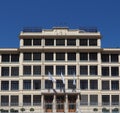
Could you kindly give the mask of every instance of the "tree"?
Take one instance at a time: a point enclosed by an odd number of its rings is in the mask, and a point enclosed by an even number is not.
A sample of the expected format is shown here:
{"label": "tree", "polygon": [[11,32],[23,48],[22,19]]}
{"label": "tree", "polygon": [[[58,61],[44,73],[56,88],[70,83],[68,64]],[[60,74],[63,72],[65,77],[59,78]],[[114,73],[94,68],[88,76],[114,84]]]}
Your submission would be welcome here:
{"label": "tree", "polygon": [[33,112],[34,110],[34,108],[30,108],[30,111]]}
{"label": "tree", "polygon": [[25,108],[23,108],[19,109],[23,112],[25,111]]}
{"label": "tree", "polygon": [[97,112],[99,110],[96,108],[94,108],[93,111]]}

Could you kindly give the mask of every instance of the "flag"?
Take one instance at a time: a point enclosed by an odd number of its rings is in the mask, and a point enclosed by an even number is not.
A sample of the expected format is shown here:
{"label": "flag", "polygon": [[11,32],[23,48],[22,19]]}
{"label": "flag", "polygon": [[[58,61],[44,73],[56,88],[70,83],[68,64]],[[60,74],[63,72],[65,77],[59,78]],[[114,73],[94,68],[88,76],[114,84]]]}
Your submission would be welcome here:
{"label": "flag", "polygon": [[61,78],[63,82],[63,84],[65,84],[65,80],[63,75],[61,71]]}
{"label": "flag", "polygon": [[76,85],[75,74],[73,76],[73,85]]}
{"label": "flag", "polygon": [[52,76],[50,72],[48,72],[49,80],[53,81],[51,82],[56,82],[56,79]]}

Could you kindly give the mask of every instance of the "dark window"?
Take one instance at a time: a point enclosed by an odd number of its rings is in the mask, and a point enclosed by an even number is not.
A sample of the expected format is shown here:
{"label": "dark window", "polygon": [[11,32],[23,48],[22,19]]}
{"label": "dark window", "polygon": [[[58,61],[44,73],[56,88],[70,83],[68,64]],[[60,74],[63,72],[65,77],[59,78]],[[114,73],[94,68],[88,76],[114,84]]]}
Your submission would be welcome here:
{"label": "dark window", "polygon": [[11,67],[11,76],[19,76],[19,67]]}
{"label": "dark window", "polygon": [[32,89],[31,88],[31,80],[23,80],[23,89],[28,90]]}
{"label": "dark window", "polygon": [[118,62],[118,54],[111,54],[111,62]]}
{"label": "dark window", "polygon": [[61,72],[64,76],[65,72],[65,66],[56,66],[56,75],[61,75]]}
{"label": "dark window", "polygon": [[102,81],[102,90],[109,90],[110,89],[109,85],[109,81]]}
{"label": "dark window", "polygon": [[119,81],[117,80],[115,81],[111,81],[111,90],[119,90]]}
{"label": "dark window", "polygon": [[88,66],[80,66],[80,75],[88,75]]}
{"label": "dark window", "polygon": [[14,106],[18,106],[19,102],[19,99],[17,95],[13,95],[15,96],[11,96],[11,104],[9,105]]}
{"label": "dark window", "polygon": [[31,46],[32,44],[32,39],[24,39],[24,46]]}
{"label": "dark window", "polygon": [[56,44],[57,46],[61,46],[65,45],[65,39],[56,39]]}
{"label": "dark window", "polygon": [[26,75],[31,75],[31,66],[23,66],[23,74]]}
{"label": "dark window", "polygon": [[10,60],[10,54],[2,54],[2,62],[9,62]]}
{"label": "dark window", "polygon": [[97,53],[89,53],[89,60],[92,61],[97,61]]}
{"label": "dark window", "polygon": [[81,95],[80,105],[88,105],[88,95]]}
{"label": "dark window", "polygon": [[57,80],[56,83],[56,89],[61,89],[62,91],[63,87],[63,83],[62,80]]}
{"label": "dark window", "polygon": [[41,46],[41,39],[33,39],[33,45],[39,46],[40,44]]}
{"label": "dark window", "polygon": [[68,66],[68,73],[67,71],[68,75],[70,75],[76,74],[76,66]]}
{"label": "dark window", "polygon": [[90,66],[90,75],[97,75],[98,73],[98,71],[97,66]]}
{"label": "dark window", "polygon": [[41,95],[33,95],[33,104],[34,106],[38,106],[41,105]]}
{"label": "dark window", "polygon": [[67,39],[67,45],[70,46],[76,46],[76,39]]}
{"label": "dark window", "polygon": [[11,81],[11,90],[19,90],[19,82],[17,81]]}
{"label": "dark window", "polygon": [[76,58],[76,53],[68,53],[68,60],[74,60],[75,62]]}
{"label": "dark window", "polygon": [[24,60],[32,60],[32,53],[24,53]]}
{"label": "dark window", "polygon": [[74,86],[73,84],[73,80],[68,80],[68,89],[74,89],[75,84]]}
{"label": "dark window", "polygon": [[45,80],[45,89],[52,89],[53,87],[53,82],[50,80]]}
{"label": "dark window", "polygon": [[19,54],[11,54],[11,62],[19,62]]}
{"label": "dark window", "polygon": [[102,95],[102,105],[110,105],[110,98],[109,97],[111,96],[107,95]]}
{"label": "dark window", "polygon": [[109,76],[109,67],[102,67],[102,76]]}
{"label": "dark window", "polygon": [[89,40],[85,39],[80,39],[80,46],[87,46],[88,44],[87,40],[88,41]]}
{"label": "dark window", "polygon": [[33,61],[36,61],[41,60],[41,53],[33,53]]}
{"label": "dark window", "polygon": [[90,80],[90,89],[98,89],[98,81],[96,80]]}
{"label": "dark window", "polygon": [[84,61],[88,61],[88,53],[80,53],[80,60],[82,61],[86,60]]}
{"label": "dark window", "polygon": [[41,66],[33,66],[33,75],[41,75]]}
{"label": "dark window", "polygon": [[53,53],[45,53],[45,60],[53,60]]}
{"label": "dark window", "polygon": [[102,62],[109,62],[109,54],[102,54],[101,59],[102,57]]}
{"label": "dark window", "polygon": [[23,105],[26,106],[30,106],[31,104],[31,95],[23,95]]}
{"label": "dark window", "polygon": [[9,96],[3,95],[5,96],[1,96],[1,106],[8,106],[9,104]]}
{"label": "dark window", "polygon": [[1,69],[2,73],[1,71],[1,76],[9,76],[9,67],[2,67],[2,71]]}
{"label": "dark window", "polygon": [[45,66],[45,75],[48,75],[49,71],[52,75],[53,73],[53,66]]}
{"label": "dark window", "polygon": [[65,60],[65,53],[56,53],[56,60]]}
{"label": "dark window", "polygon": [[88,80],[80,80],[80,89],[85,90],[89,89],[88,88]]}
{"label": "dark window", "polygon": [[90,105],[98,105],[98,95],[90,95]]}
{"label": "dark window", "polygon": [[111,76],[118,76],[119,74],[119,67],[111,67]]}
{"label": "dark window", "polygon": [[119,105],[119,95],[112,95],[111,100],[112,105]]}
{"label": "dark window", "polygon": [[97,39],[89,39],[89,46],[97,46]]}
{"label": "dark window", "polygon": [[9,81],[1,81],[1,90],[9,90]]}
{"label": "dark window", "polygon": [[54,44],[54,39],[45,39],[45,45],[48,46],[53,46]]}
{"label": "dark window", "polygon": [[33,89],[36,90],[41,89],[41,81],[39,80],[33,80]]}

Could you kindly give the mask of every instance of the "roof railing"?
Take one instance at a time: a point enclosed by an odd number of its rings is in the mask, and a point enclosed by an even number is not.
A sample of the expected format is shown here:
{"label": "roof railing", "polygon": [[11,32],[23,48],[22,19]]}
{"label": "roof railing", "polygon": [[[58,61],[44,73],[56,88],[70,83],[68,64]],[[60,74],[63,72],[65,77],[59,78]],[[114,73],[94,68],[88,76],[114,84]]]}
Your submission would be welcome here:
{"label": "roof railing", "polygon": [[36,27],[24,27],[23,30],[23,32],[42,32],[42,28]]}
{"label": "roof railing", "polygon": [[96,32],[94,33],[98,32],[97,27],[80,27],[79,29],[80,31],[89,32]]}

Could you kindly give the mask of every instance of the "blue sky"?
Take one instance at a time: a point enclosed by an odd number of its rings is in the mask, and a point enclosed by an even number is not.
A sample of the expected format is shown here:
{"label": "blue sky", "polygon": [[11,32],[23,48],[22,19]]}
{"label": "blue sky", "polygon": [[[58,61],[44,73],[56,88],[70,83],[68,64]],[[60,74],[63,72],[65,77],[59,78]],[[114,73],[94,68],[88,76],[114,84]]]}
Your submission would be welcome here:
{"label": "blue sky", "polygon": [[82,26],[95,27],[99,28],[98,29],[101,33],[103,37],[102,40],[102,47],[120,47],[120,38],[119,40],[120,34],[120,1],[118,0],[112,1],[114,0],[0,0],[0,48],[15,47],[19,48],[19,39],[18,37],[20,32],[23,28],[24,27],[40,27],[44,29],[47,28],[51,28],[54,26],[67,26],[71,28],[78,28]]}

